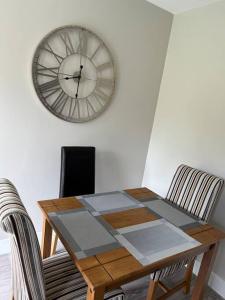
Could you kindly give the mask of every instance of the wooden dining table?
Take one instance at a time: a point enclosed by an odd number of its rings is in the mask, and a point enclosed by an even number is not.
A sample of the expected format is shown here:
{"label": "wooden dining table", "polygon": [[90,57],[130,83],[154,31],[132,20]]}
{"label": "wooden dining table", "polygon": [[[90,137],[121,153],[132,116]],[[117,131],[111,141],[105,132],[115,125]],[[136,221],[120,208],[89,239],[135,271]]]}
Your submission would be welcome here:
{"label": "wooden dining table", "polygon": [[[80,201],[79,197],[69,197],[49,200],[38,201],[38,204],[43,214],[43,226],[41,250],[43,259],[49,257],[51,252],[53,229],[59,237],[63,245],[70,255],[75,265],[81,272],[88,286],[87,295],[87,300],[102,300],[106,291],[114,289],[126,283],[127,283],[170,265],[183,258],[204,254],[202,259],[200,268],[191,297],[194,300],[203,299],[203,293],[208,281],[218,248],[220,240],[225,239],[225,232],[210,224],[206,224],[196,223],[194,227],[184,229],[185,233],[199,242],[198,246],[164,258],[158,261],[145,265],[141,264],[125,247],[120,247],[90,256],[83,258],[77,258],[73,250],[62,232],[55,224],[49,216],[52,213],[74,210],[83,208],[84,204]],[[147,207],[138,207],[120,211],[116,211],[102,215],[104,219],[112,228],[116,229],[125,227],[154,221],[158,219],[158,215],[153,213]],[[160,196],[147,188],[143,187],[142,188],[126,189],[126,193],[141,203],[147,200],[156,199]]]}

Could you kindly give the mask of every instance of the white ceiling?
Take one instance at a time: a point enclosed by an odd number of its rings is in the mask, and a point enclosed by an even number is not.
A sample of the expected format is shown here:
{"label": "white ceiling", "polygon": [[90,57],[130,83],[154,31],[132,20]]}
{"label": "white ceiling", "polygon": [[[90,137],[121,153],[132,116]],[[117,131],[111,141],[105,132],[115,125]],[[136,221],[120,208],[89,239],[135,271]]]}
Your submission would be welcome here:
{"label": "white ceiling", "polygon": [[186,11],[203,6],[204,6],[215,2],[219,0],[146,0],[174,14],[177,14]]}

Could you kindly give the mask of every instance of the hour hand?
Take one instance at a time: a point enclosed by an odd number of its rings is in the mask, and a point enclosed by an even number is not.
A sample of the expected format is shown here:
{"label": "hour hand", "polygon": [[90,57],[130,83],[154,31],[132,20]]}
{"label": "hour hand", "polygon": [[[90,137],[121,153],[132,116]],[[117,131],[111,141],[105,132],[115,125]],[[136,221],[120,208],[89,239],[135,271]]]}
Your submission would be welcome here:
{"label": "hour hand", "polygon": [[79,79],[80,78],[80,74],[79,76],[72,76],[68,77],[68,76],[61,79],[67,80],[72,79]]}

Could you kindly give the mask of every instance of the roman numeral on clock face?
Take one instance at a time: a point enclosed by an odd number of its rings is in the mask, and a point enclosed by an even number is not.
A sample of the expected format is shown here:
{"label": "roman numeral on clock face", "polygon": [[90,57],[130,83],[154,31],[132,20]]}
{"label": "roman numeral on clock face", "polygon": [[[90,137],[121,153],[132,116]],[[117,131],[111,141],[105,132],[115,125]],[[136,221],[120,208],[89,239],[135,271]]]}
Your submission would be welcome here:
{"label": "roman numeral on clock face", "polygon": [[59,67],[47,67],[39,63],[37,63],[37,75],[45,77],[57,78],[59,69]]}
{"label": "roman numeral on clock face", "polygon": [[54,52],[49,43],[46,43],[46,44],[42,49],[51,54],[52,54],[59,64],[61,64],[61,62],[62,62],[64,58],[55,52]]}
{"label": "roman numeral on clock face", "polygon": [[98,88],[109,89],[113,88],[114,85],[114,81],[112,79],[104,78],[100,78],[97,80],[96,87]]}
{"label": "roman numeral on clock face", "polygon": [[61,91],[60,93],[52,104],[51,107],[51,108],[59,113],[63,113],[62,112],[66,104],[69,99],[69,96],[64,93],[64,91]]}
{"label": "roman numeral on clock face", "polygon": [[94,58],[100,50],[102,47],[102,43],[100,43],[95,50],[91,56],[90,59],[93,60]]}
{"label": "roman numeral on clock face", "polygon": [[99,89],[97,87],[96,89],[93,93],[93,96],[99,100],[102,100],[100,101],[104,104],[107,103],[107,102],[109,98],[109,96]]}
{"label": "roman numeral on clock face", "polygon": [[71,39],[69,33],[63,33],[59,35],[61,36],[60,37],[64,44],[66,49],[66,53],[67,55],[71,55],[71,54],[75,53],[74,47]]}
{"label": "roman numeral on clock face", "polygon": [[94,113],[96,113],[96,112],[93,106],[88,98],[86,98],[87,111],[88,117]]}
{"label": "roman numeral on clock face", "polygon": [[97,66],[97,71],[99,72],[104,71],[112,67],[112,63],[111,62],[107,62],[102,64]]}
{"label": "roman numeral on clock face", "polygon": [[73,116],[77,109],[77,111],[78,118],[79,120],[81,116],[80,115],[80,104],[79,99],[75,99],[75,107],[74,105]]}
{"label": "roman numeral on clock face", "polygon": [[67,116],[70,118],[74,118],[75,116],[76,114],[79,119],[80,117],[80,104],[79,99],[75,98],[71,98],[70,96],[70,100],[68,112]]}
{"label": "roman numeral on clock face", "polygon": [[84,56],[87,56],[87,52],[88,40],[88,35],[86,30],[85,29],[81,29],[79,33],[79,42],[77,50],[77,54],[78,53]]}
{"label": "roman numeral on clock face", "polygon": [[50,91],[55,90],[59,88],[60,88],[60,86],[58,78],[55,78],[55,79],[44,83],[40,85],[39,86],[39,90],[43,93],[45,93]]}

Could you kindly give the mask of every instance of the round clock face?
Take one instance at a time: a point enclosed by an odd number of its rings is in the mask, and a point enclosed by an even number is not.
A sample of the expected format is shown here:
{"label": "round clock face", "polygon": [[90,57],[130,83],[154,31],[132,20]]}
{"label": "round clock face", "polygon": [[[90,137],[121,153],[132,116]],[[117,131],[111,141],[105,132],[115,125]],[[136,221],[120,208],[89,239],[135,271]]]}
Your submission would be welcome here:
{"label": "round clock face", "polygon": [[67,26],[55,30],[46,36],[37,47],[33,60],[32,69],[33,83],[38,96],[47,109],[60,118],[70,122],[84,122],[95,118],[104,111],[109,104],[113,94],[115,85],[114,70],[112,57],[108,49],[102,40],[95,34],[87,29],[76,26]]}

